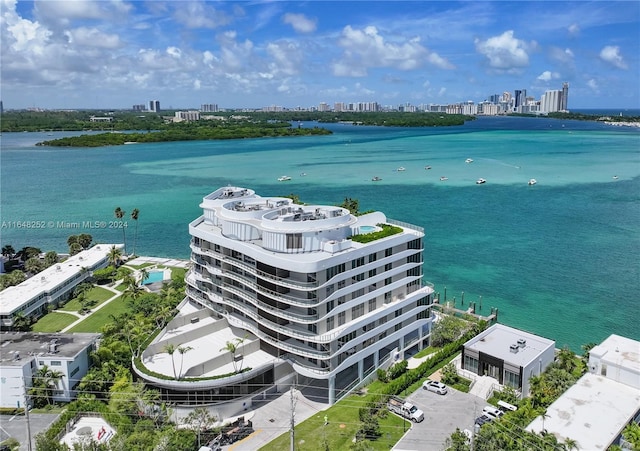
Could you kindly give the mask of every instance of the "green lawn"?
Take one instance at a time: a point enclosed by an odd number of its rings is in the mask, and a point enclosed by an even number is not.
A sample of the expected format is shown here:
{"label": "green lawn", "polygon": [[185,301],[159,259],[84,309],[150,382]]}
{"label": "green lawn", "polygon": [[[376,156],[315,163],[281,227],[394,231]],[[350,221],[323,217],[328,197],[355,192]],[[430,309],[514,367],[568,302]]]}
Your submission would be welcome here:
{"label": "green lawn", "polygon": [[154,263],[150,263],[149,262],[138,265],[129,263],[126,263],[126,266],[137,269],[140,269],[152,266],[154,266]]}
{"label": "green lawn", "polygon": [[[100,287],[96,286],[87,292],[87,299],[94,300],[98,302],[90,308],[94,308],[99,305],[106,300],[112,297],[114,293],[110,291]],[[59,310],[66,311],[71,311],[76,312],[81,309],[80,302],[75,298],[68,302],[63,306],[59,308]]]}
{"label": "green lawn", "polygon": [[31,327],[34,332],[58,332],[78,319],[75,315],[65,313],[51,312],[41,318]]}
{"label": "green lawn", "polygon": [[[342,400],[338,403],[324,411],[318,413],[296,426],[295,431],[297,446],[306,451],[342,450],[349,449],[360,426],[359,413],[359,408],[364,405],[367,397],[352,395]],[[411,423],[391,413],[387,413],[379,420],[381,436],[374,440],[370,440],[373,449],[381,451],[388,450],[399,441],[405,431],[410,427]],[[286,432],[259,450],[264,451],[278,451],[289,448],[290,440],[290,433]],[[328,423],[326,426],[323,419],[327,416]]]}
{"label": "green lawn", "polygon": [[121,297],[115,299],[105,306],[91,314],[83,321],[78,324],[68,331],[69,333],[78,332],[87,332],[98,333],[104,325],[112,321],[111,315],[117,316],[129,310],[126,300]]}
{"label": "green lawn", "polygon": [[430,346],[428,347],[423,349],[413,356],[415,358],[421,358],[436,352],[441,348],[439,348],[434,347]]}

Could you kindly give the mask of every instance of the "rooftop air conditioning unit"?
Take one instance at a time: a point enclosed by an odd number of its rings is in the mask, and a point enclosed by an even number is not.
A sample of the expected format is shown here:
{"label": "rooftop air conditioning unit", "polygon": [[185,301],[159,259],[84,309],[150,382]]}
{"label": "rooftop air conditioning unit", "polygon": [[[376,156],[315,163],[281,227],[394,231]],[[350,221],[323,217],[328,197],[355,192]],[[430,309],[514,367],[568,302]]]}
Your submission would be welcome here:
{"label": "rooftop air conditioning unit", "polygon": [[514,353],[518,353],[519,349],[519,346],[516,344],[512,344],[510,347],[510,352]]}
{"label": "rooftop air conditioning unit", "polygon": [[49,346],[49,352],[52,353],[56,353],[58,349],[57,348],[57,344],[55,343],[51,343]]}
{"label": "rooftop air conditioning unit", "polygon": [[521,339],[518,339],[517,343],[520,348],[524,348],[526,344],[526,340],[523,338],[519,338]]}

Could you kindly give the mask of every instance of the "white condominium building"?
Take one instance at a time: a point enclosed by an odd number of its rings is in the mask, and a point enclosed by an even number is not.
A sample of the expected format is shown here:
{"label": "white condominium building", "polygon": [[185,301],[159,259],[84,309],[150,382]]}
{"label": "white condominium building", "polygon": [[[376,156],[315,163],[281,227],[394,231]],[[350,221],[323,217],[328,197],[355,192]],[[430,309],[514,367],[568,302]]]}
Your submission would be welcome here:
{"label": "white condominium building", "polygon": [[257,337],[261,351],[290,364],[300,381],[317,386],[332,404],[381,366],[386,366],[427,345],[432,322],[431,306],[434,287],[422,281],[423,228],[390,220],[380,211],[355,217],[344,207],[317,205],[297,205],[290,198],[258,196],[253,190],[237,187],[224,187],[206,196],[201,205],[204,214],[189,225],[193,266],[187,277],[187,294],[191,303],[210,309],[216,317],[227,320],[229,325]]}

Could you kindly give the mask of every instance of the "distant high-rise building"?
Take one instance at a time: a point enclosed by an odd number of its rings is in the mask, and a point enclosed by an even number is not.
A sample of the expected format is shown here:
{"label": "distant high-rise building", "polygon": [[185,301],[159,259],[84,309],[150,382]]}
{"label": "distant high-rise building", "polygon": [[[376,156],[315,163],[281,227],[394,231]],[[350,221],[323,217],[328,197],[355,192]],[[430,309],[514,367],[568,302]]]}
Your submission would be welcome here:
{"label": "distant high-rise building", "polygon": [[149,103],[149,111],[154,112],[159,112],[160,110],[160,101],[156,100],[151,100]]}
{"label": "distant high-rise building", "polygon": [[145,109],[146,109],[144,104],[134,104],[132,110],[138,112],[145,111]]}
{"label": "distant high-rise building", "polygon": [[557,112],[561,110],[561,98],[564,91],[558,90],[548,90],[542,95],[540,103],[540,112],[546,113]]}
{"label": "distant high-rise building", "polygon": [[521,108],[520,107],[524,105],[525,105],[526,97],[526,90],[522,89],[524,90],[515,90],[514,93],[514,110],[518,112],[520,112]]}
{"label": "distant high-rise building", "polygon": [[328,103],[324,102],[321,102],[318,107],[318,111],[323,112],[325,112],[330,111],[330,107]]}
{"label": "distant high-rise building", "polygon": [[562,86],[562,94],[560,102],[560,111],[568,111],[568,98],[569,84],[565,81]]}
{"label": "distant high-rise building", "polygon": [[219,111],[218,106],[217,104],[202,104],[200,110],[202,112],[217,112]]}

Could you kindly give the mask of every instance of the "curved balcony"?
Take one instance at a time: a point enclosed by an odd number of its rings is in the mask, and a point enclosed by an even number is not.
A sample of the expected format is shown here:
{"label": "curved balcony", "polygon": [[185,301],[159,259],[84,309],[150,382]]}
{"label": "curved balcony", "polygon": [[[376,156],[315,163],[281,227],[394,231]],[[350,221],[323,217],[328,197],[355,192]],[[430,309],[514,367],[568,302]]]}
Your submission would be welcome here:
{"label": "curved balcony", "polygon": [[196,253],[210,256],[239,267],[263,279],[274,282],[282,286],[285,286],[296,289],[305,290],[313,289],[318,287],[318,283],[316,280],[311,282],[279,277],[265,272],[254,267],[242,261],[227,255],[197,246],[192,242],[190,245],[191,250]]}
{"label": "curved balcony", "polygon": [[136,359],[132,359],[132,367],[135,373],[146,382],[158,387],[180,391],[203,390],[219,387],[229,386],[243,382],[252,378],[263,372],[274,364],[271,362],[259,367],[248,370],[239,374],[235,374],[225,377],[221,377],[202,380],[190,380],[186,379],[178,380],[172,380],[160,378],[156,376],[149,375],[139,368]]}

